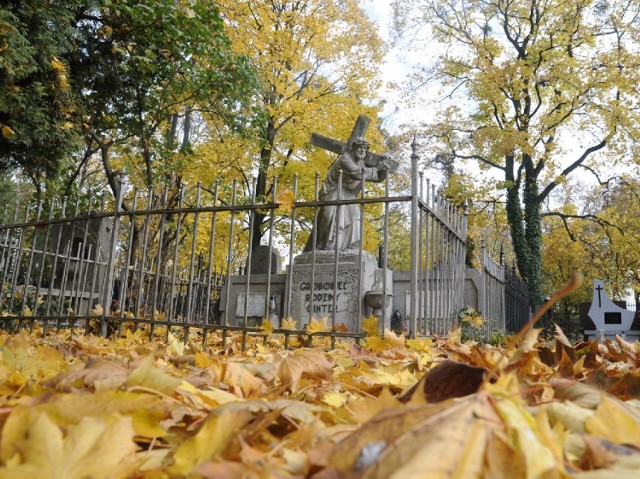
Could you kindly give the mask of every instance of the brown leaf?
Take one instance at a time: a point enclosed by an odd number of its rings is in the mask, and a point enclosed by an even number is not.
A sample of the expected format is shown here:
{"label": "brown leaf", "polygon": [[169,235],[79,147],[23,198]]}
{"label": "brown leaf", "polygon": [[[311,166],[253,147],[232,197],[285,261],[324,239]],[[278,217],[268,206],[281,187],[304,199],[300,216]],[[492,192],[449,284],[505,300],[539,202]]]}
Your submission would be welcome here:
{"label": "brown leaf", "polygon": [[448,402],[421,406],[411,406],[383,411],[338,445],[329,462],[330,466],[344,473],[346,478],[429,477],[448,477],[481,478],[486,446],[492,428],[501,423],[489,401],[489,396],[485,394]]}
{"label": "brown leaf", "polygon": [[110,389],[119,388],[126,382],[128,371],[125,367],[118,363],[100,358],[89,358],[84,369],[62,373],[42,383],[50,387],[54,387],[63,390],[67,390],[72,387],[80,387],[82,386],[92,388],[96,391]]}
{"label": "brown leaf", "polygon": [[640,397],[640,376],[637,370],[623,374],[621,377],[616,378],[615,382],[607,389],[607,392],[622,400],[627,400]]}
{"label": "brown leaf", "polygon": [[567,353],[566,349],[561,347],[560,352],[561,356],[557,368],[557,376],[571,379],[575,377],[573,362]]}
{"label": "brown leaf", "polygon": [[554,389],[556,399],[571,401],[582,407],[592,409],[596,409],[601,402],[602,394],[599,390],[588,385],[573,380],[561,379],[550,379],[549,382]]}
{"label": "brown leaf", "polygon": [[292,392],[298,391],[300,381],[303,377],[308,378],[322,380],[327,380],[331,379],[333,372],[333,366],[326,358],[324,354],[321,350],[301,350],[301,351],[284,358],[280,364],[276,375],[280,380],[283,386]]}
{"label": "brown leaf", "polygon": [[596,469],[605,468],[617,461],[620,456],[640,455],[640,451],[632,447],[616,444],[606,440],[586,434],[582,437],[585,442],[586,446],[585,452],[580,460],[579,466],[583,469]]}
{"label": "brown leaf", "polygon": [[450,360],[446,360],[427,372],[420,381],[398,399],[403,402],[408,402],[415,392],[423,394],[429,403],[434,403],[457,397],[462,397],[477,392],[483,383],[487,370]]}
{"label": "brown leaf", "polygon": [[258,396],[266,392],[266,387],[263,380],[250,373],[242,364],[233,362],[227,362],[223,380],[227,385],[231,387],[235,394],[240,397],[253,397]]}
{"label": "brown leaf", "polygon": [[500,431],[493,430],[488,442],[486,456],[486,466],[484,472],[484,477],[494,479],[504,479],[523,478],[527,477],[527,471],[526,464],[522,456],[515,448],[512,440]]}

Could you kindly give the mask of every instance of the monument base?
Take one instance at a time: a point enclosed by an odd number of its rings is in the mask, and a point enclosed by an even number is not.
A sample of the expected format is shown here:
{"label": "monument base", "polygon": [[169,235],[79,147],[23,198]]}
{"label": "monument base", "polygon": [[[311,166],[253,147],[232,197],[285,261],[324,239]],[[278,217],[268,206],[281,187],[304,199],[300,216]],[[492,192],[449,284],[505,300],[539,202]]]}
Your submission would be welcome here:
{"label": "monument base", "polygon": [[[371,312],[364,302],[365,293],[371,290],[376,280],[376,273],[381,279],[381,271],[374,256],[367,252],[362,251],[362,268],[358,268],[359,252],[349,250],[338,253],[337,279],[335,276],[335,255],[333,251],[316,250],[300,254],[294,260],[291,270],[291,295],[290,316],[297,320],[299,327],[308,324],[311,318],[321,319],[327,317],[331,323],[335,311],[335,324],[343,323],[352,332],[357,331],[360,320]],[[392,283],[388,280],[389,290]],[[360,310],[360,318],[357,317]]]}

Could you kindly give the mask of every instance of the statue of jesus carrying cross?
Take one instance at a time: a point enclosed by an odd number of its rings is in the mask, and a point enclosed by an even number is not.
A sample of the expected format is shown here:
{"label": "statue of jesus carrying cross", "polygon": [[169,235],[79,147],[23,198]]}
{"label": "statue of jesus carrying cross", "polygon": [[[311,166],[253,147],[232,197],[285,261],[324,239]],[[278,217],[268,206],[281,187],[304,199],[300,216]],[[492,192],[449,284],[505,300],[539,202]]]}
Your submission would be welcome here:
{"label": "statue of jesus carrying cross", "polygon": [[[381,182],[385,180],[388,172],[395,172],[399,164],[387,155],[380,156],[369,152],[369,144],[364,137],[370,120],[366,116],[360,115],[348,141],[344,143],[316,134],[311,136],[311,143],[339,154],[339,156],[329,169],[319,195],[319,201],[327,201],[356,199],[360,193],[363,181]],[[338,251],[343,251],[357,249],[360,244],[360,207],[356,204],[341,205],[339,215],[336,205],[323,205],[319,212],[316,227],[316,239],[315,248],[321,250],[333,250],[337,247]],[[312,233],[304,250],[309,252],[314,246]],[[338,179],[342,171],[341,189],[338,188]]]}

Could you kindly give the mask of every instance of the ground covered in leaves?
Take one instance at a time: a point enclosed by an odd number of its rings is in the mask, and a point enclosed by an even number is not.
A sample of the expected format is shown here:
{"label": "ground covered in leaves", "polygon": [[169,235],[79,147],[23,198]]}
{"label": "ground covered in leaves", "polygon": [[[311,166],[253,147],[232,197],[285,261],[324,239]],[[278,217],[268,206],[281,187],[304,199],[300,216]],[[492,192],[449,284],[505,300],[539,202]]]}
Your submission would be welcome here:
{"label": "ground covered in leaves", "polygon": [[341,340],[329,351],[327,339],[314,338],[314,348],[284,349],[278,335],[250,337],[246,352],[240,351],[241,338],[230,336],[224,349],[219,336],[211,335],[205,345],[194,331],[185,343],[172,334],[157,329],[153,341],[145,331],[127,331],[123,338],[113,339],[53,332],[38,336],[0,334],[0,478],[153,478],[198,477],[223,479],[250,478],[377,478],[448,477],[473,478],[636,477],[640,466],[640,346],[622,340],[571,344],[560,331],[552,341],[540,341],[538,329],[531,331],[518,343],[499,348],[460,341],[460,330],[445,338],[407,340],[388,332],[383,339],[372,335],[359,345]]}

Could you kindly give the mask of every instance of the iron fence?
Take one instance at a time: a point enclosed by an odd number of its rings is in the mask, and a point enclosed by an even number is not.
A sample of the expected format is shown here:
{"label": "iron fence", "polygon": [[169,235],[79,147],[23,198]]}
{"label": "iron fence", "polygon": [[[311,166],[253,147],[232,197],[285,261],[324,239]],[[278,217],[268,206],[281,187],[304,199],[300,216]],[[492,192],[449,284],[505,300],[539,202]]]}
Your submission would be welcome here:
{"label": "iron fence", "polygon": [[[151,335],[158,326],[183,329],[198,328],[206,341],[208,331],[241,331],[244,343],[247,334],[264,334],[263,318],[274,320],[275,334],[298,335],[306,332],[312,319],[324,319],[326,329],[315,334],[360,339],[363,335],[361,319],[374,312],[381,318],[380,326],[388,325],[392,310],[408,320],[409,335],[443,333],[451,329],[463,301],[466,215],[453,206],[418,170],[417,146],[414,142],[411,168],[412,186],[411,195],[392,195],[389,177],[381,187],[362,191],[358,200],[319,201],[319,175],[311,199],[298,193],[298,177],[282,196],[274,177],[269,199],[255,197],[255,180],[244,190],[238,184],[166,188],[159,193],[128,187],[121,175],[115,199],[104,195],[96,201],[94,191],[74,200],[4,207],[0,229],[0,311],[3,327],[12,330],[37,327],[91,331],[104,335],[122,333],[124,327],[147,328]],[[361,245],[351,253],[355,265],[353,298],[349,304],[354,323],[346,328],[340,324],[337,301],[344,288],[338,278],[344,265],[342,252],[310,251],[309,284],[314,285],[328,267],[317,262],[320,256],[333,253],[329,269],[333,280],[322,283],[328,289],[324,298],[310,292],[293,330],[288,319],[300,293],[292,273],[307,236],[315,234],[319,208],[329,205],[341,208],[354,203],[360,210]],[[371,250],[379,249],[374,289],[383,291],[383,300],[377,311],[365,302],[367,278],[366,258],[373,257],[365,248],[365,242]],[[411,269],[405,273],[388,269],[390,245],[406,243],[407,234],[411,237],[410,247]],[[402,229],[388,227],[391,211],[406,220]],[[286,271],[278,271],[278,253],[285,253]],[[318,302],[330,299],[323,312],[328,317],[319,318]],[[258,228],[263,233],[260,244],[253,242]]]}
{"label": "iron fence", "polygon": [[527,285],[519,278],[514,266],[513,269],[505,268],[505,312],[506,316],[505,329],[508,332],[517,333],[525,326],[531,317],[531,312],[529,302],[529,294]]}

